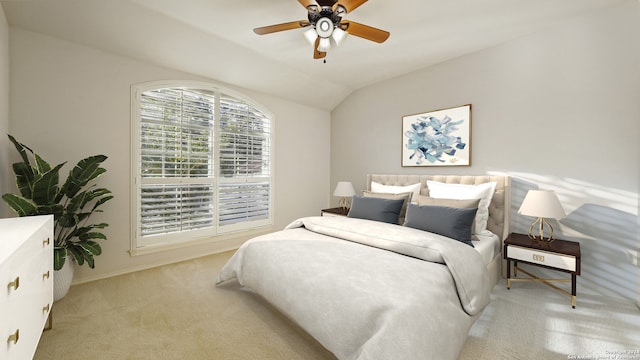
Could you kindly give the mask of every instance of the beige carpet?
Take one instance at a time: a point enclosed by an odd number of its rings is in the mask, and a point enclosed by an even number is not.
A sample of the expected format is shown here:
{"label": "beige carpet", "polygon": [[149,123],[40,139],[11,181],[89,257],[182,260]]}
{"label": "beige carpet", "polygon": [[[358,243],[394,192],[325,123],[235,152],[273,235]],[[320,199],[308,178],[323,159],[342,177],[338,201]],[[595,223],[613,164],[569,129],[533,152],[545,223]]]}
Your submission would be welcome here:
{"label": "beige carpet", "polygon": [[[53,305],[53,329],[43,334],[35,358],[40,360],[57,359],[235,359],[335,359],[331,354],[304,332],[259,298],[234,286],[215,288],[213,281],[218,271],[232,253],[228,252],[72,287],[66,297]],[[640,310],[629,302],[610,299],[580,287],[578,282],[578,308],[572,310],[568,298],[541,284],[517,283],[508,291],[502,282],[493,290],[491,303],[475,324],[460,355],[460,359],[569,359],[572,355],[595,358],[618,354],[635,356],[624,359],[640,360]]]}

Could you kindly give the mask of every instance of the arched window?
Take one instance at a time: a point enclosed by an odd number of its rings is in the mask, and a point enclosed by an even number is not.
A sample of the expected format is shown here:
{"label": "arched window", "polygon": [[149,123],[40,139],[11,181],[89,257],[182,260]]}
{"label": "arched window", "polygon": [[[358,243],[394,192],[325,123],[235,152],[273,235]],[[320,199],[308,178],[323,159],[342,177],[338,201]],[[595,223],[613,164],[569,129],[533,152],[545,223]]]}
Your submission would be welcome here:
{"label": "arched window", "polygon": [[132,250],[184,242],[231,232],[257,228],[272,224],[272,120],[271,116],[247,99],[230,91],[199,82],[156,82],[132,86],[132,142],[133,186],[132,207],[135,211],[135,219]]}

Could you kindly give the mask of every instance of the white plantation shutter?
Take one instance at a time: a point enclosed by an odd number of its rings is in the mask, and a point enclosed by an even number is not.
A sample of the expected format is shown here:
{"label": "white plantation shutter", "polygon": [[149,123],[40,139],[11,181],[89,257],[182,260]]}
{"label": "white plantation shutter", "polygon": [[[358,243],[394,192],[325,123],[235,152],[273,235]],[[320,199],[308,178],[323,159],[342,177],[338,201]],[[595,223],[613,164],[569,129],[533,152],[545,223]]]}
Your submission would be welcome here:
{"label": "white plantation shutter", "polygon": [[234,98],[222,95],[220,101],[220,134],[219,138],[220,154],[219,212],[219,222],[221,226],[250,221],[263,222],[269,218],[270,196],[270,121],[263,113],[253,107]]}
{"label": "white plantation shutter", "polygon": [[138,220],[134,228],[135,248],[166,243],[171,244],[224,233],[268,225],[272,224],[271,197],[272,184],[271,169],[271,119],[256,107],[237,97],[222,93],[218,89],[169,86],[147,86],[134,89],[135,118],[134,132],[138,147],[134,153],[135,188],[134,205]]}

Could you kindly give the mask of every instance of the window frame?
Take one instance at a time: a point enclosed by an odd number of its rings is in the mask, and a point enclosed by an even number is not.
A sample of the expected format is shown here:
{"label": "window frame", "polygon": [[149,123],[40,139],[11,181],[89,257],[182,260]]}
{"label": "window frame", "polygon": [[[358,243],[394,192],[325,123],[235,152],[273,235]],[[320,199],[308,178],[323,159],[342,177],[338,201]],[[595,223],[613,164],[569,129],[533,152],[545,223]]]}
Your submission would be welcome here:
{"label": "window frame", "polygon": [[[274,225],[274,132],[275,124],[274,117],[270,111],[250,98],[233,90],[207,82],[188,80],[170,80],[168,81],[153,81],[131,85],[131,188],[130,201],[132,216],[130,254],[135,255],[167,250],[178,247],[183,247],[222,240],[242,234],[251,234]],[[209,155],[213,160],[213,176],[192,179],[196,182],[211,183],[214,189],[214,208],[213,227],[146,236],[142,236],[141,227],[142,215],[141,217],[142,185],[148,180],[143,180],[141,159],[142,153],[141,142],[141,96],[145,92],[164,88],[196,90],[212,93],[215,97],[213,135],[213,153]],[[221,98],[231,98],[257,110],[269,120],[268,145],[268,174],[260,176],[234,177],[224,177],[220,169],[221,158],[220,145],[221,126],[220,107]],[[229,183],[242,184],[259,183],[268,182],[268,203],[267,218],[259,221],[241,222],[223,226],[219,225],[220,211],[220,187]],[[154,179],[153,183],[184,183],[173,179],[163,177]]]}

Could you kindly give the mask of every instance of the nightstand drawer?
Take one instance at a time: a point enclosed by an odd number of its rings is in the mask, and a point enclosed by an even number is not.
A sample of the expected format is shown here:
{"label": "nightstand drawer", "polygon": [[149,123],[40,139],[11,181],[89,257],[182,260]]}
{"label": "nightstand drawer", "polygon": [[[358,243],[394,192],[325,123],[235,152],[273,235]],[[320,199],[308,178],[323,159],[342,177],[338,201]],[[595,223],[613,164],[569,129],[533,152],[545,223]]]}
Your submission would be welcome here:
{"label": "nightstand drawer", "polygon": [[346,215],[341,215],[333,213],[327,212],[322,212],[322,216],[329,217],[343,217]]}
{"label": "nightstand drawer", "polygon": [[349,212],[349,208],[335,207],[337,208],[323,209],[321,211],[321,216],[347,216]]}
{"label": "nightstand drawer", "polygon": [[524,261],[570,271],[576,271],[576,258],[573,256],[555,253],[509,245],[507,248],[507,257],[511,259]]}

